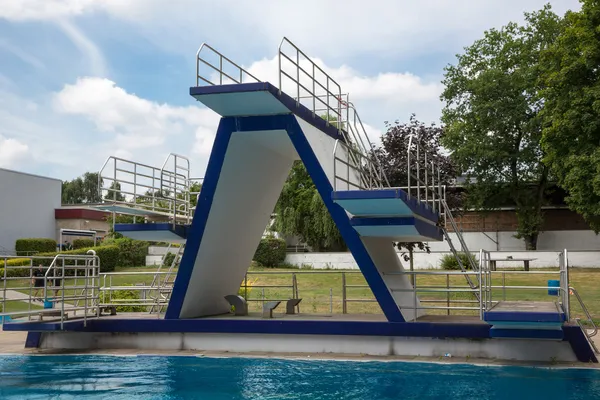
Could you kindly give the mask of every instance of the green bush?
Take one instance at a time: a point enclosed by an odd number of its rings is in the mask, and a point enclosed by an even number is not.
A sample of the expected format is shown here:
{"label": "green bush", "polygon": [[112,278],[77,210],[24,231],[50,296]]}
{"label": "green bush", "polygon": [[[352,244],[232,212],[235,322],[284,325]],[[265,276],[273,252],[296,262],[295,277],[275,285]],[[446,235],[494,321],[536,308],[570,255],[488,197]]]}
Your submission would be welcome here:
{"label": "green bush", "polygon": [[[100,272],[111,272],[115,270],[119,258],[120,250],[118,246],[112,245],[108,245],[106,246],[101,246],[90,248],[86,248],[62,252],[60,254],[82,255],[86,254],[88,250],[94,250],[99,258],[100,260]],[[52,253],[43,253],[38,255],[40,256],[49,257],[39,262],[45,266],[49,266],[52,261],[52,258],[59,253],[54,252]],[[74,265],[76,261],[72,260],[65,260],[65,265]]]}
{"label": "green bush", "polygon": [[94,247],[95,243],[93,239],[76,239],[74,240],[73,241],[73,249],[78,249]]}
{"label": "green bush", "polygon": [[16,240],[15,245],[15,249],[18,255],[29,255],[35,253],[53,252],[57,250],[57,245],[56,241],[52,239],[42,238],[24,238]]}
{"label": "green bush", "polygon": [[176,256],[174,253],[168,252],[170,253],[167,253],[164,259],[164,266],[168,266],[170,267],[174,260]]}
{"label": "green bush", "polygon": [[[108,291],[102,291],[100,294],[100,303],[106,303],[119,304],[119,301],[115,300],[125,300],[122,302],[127,302],[127,300],[134,300],[129,303],[135,303],[135,300],[139,300],[139,291],[133,290],[115,290],[110,295]],[[144,312],[148,311],[147,306],[139,305],[125,305],[121,306],[116,306],[116,312]]]}
{"label": "green bush", "polygon": [[[442,257],[441,264],[441,268],[445,270],[460,270],[460,266],[456,258],[453,254],[447,254]],[[466,253],[457,253],[460,259],[462,264],[467,270],[471,269],[471,265],[468,257]],[[478,261],[476,257],[472,254],[469,255],[474,262],[477,266]]]}
{"label": "green bush", "polygon": [[15,258],[1,259],[0,257],[0,280],[4,278],[4,266],[12,267],[23,266],[27,266],[27,268],[7,268],[6,277],[31,277],[31,269],[30,267],[31,263],[31,259],[27,258]]}
{"label": "green bush", "polygon": [[110,238],[104,241],[104,247],[108,245],[114,245],[119,247],[119,258],[116,264],[121,267],[128,267],[145,265],[145,258],[148,252],[149,243],[145,241],[140,241],[127,238],[120,238],[114,239]]}
{"label": "green bush", "polygon": [[268,237],[263,239],[262,239],[254,255],[253,260],[265,267],[275,267],[283,263],[285,259],[287,246],[284,240],[272,237]]}

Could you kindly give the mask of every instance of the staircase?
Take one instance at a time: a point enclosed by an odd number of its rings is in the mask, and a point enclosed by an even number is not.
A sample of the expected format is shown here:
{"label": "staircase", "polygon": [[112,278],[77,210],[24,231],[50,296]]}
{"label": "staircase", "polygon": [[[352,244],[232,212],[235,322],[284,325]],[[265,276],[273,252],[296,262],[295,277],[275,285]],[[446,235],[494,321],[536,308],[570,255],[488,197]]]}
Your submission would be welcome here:
{"label": "staircase", "polygon": [[[477,272],[479,268],[473,257],[467,257],[469,265],[463,265],[459,252],[471,254],[446,201],[446,188],[441,182],[440,171],[436,155],[429,153],[426,146],[419,137],[412,135],[407,138],[407,167],[406,176],[407,186],[392,188],[354,107],[347,100],[347,95],[345,101],[340,101],[340,106],[345,112],[341,111],[341,132],[345,140],[338,140],[334,149],[333,165],[334,177],[332,199],[349,213],[352,226],[362,237],[386,237],[398,243],[446,240],[461,269],[471,289],[476,289],[480,286],[479,278],[475,279],[465,272],[469,269]],[[455,245],[450,235],[450,231],[455,232],[459,245]],[[480,297],[476,291],[476,298]]]}
{"label": "staircase", "polygon": [[[150,293],[153,293],[152,297],[156,304],[152,306],[149,312],[160,314],[169,301],[176,275],[176,267],[178,267],[185,250],[185,245],[183,244],[179,246],[177,252],[170,263],[167,266],[166,262],[169,254],[174,254],[169,252],[173,245],[169,244],[166,252],[150,286]],[[162,269],[168,266],[168,270],[166,272]]]}

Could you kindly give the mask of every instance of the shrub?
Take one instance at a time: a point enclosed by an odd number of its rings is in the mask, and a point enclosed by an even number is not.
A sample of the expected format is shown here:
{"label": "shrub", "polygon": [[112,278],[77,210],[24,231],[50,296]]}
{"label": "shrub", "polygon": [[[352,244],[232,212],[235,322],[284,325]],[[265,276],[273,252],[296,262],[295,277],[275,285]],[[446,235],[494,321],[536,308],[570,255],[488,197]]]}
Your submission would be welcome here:
{"label": "shrub", "polygon": [[109,239],[105,240],[105,246],[110,245],[118,246],[119,250],[119,257],[117,263],[119,267],[128,267],[145,265],[145,260],[148,250],[149,243],[145,241],[140,241],[127,238],[119,238],[115,239]]}
{"label": "shrub", "polygon": [[17,254],[24,255],[29,255],[33,253],[37,253],[52,252],[56,251],[57,245],[56,241],[52,239],[42,238],[25,238],[16,240],[15,245],[15,249]]}
{"label": "shrub", "polygon": [[[112,245],[108,245],[106,246],[102,246],[91,248],[86,248],[62,252],[60,254],[82,255],[86,254],[88,250],[94,250],[99,258],[100,260],[100,272],[111,272],[115,270],[119,258],[120,250],[118,246]],[[54,252],[52,253],[43,253],[38,255],[48,257],[48,258],[41,261],[40,263],[48,267],[53,260],[51,259],[59,253]],[[65,260],[65,265],[73,265],[75,264],[74,260]]]}
{"label": "shrub", "polygon": [[[441,268],[445,270],[460,270],[460,266],[456,258],[453,254],[447,254],[442,257],[441,264]],[[462,264],[467,270],[471,269],[471,265],[468,257],[466,253],[457,253],[460,259]],[[477,264],[478,262],[477,258],[472,254],[470,254],[471,259]]]}
{"label": "shrub", "polygon": [[92,239],[77,239],[73,240],[73,249],[78,249],[94,247],[95,245],[94,240]]}
{"label": "shrub", "polygon": [[[110,295],[108,291],[102,291],[100,294],[100,302],[103,303],[119,304],[119,301],[115,300],[125,300],[122,302],[127,302],[127,300],[134,300],[129,303],[134,303],[140,298],[139,291],[135,290],[115,290]],[[143,305],[123,305],[121,306],[116,306],[116,312],[147,312],[147,306]]]}
{"label": "shrub", "polygon": [[286,254],[286,243],[284,240],[272,237],[268,237],[263,239],[262,239],[254,255],[253,260],[266,267],[275,267],[284,262]]}
{"label": "shrub", "polygon": [[12,267],[23,266],[27,266],[27,268],[7,268],[6,277],[31,277],[31,269],[30,267],[31,263],[31,259],[27,258],[10,258],[8,259],[0,259],[0,280],[4,278],[4,266]]}
{"label": "shrub", "polygon": [[176,256],[174,253],[168,252],[165,257],[164,260],[164,266],[168,266],[170,267],[174,260]]}

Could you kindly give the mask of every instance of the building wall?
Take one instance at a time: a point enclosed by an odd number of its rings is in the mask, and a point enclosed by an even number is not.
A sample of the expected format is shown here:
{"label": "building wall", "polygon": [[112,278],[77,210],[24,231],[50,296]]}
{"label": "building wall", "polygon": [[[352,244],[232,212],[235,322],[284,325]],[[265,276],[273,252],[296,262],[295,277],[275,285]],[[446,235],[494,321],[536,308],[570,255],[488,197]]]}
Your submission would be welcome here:
{"label": "building wall", "polygon": [[[60,233],[60,229],[88,230],[97,231],[97,237],[100,238],[104,237],[108,232],[109,226],[108,222],[104,221],[91,220],[79,219],[56,219],[56,230],[55,232],[57,240],[58,240]],[[69,236],[63,237],[63,243],[65,240],[71,243],[73,240],[85,237]]]}
{"label": "building wall", "polygon": [[54,210],[61,206],[61,196],[62,184],[60,180],[32,175],[4,169],[0,169],[0,252],[13,251],[16,240],[20,238],[48,238],[55,239],[55,227]]}

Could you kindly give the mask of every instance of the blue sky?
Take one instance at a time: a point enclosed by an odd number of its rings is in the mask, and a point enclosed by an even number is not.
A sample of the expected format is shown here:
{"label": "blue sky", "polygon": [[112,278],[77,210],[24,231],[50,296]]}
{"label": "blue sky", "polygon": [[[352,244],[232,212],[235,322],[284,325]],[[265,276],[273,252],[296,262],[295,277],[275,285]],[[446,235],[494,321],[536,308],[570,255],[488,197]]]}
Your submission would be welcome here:
{"label": "blue sky", "polygon": [[[195,84],[195,54],[201,42],[206,42],[249,70],[260,79],[276,82],[276,53],[281,37],[286,36],[322,65],[351,97],[373,138],[383,131],[385,120],[407,120],[413,111],[423,121],[437,121],[442,106],[439,100],[443,67],[455,61],[455,54],[481,36],[486,28],[501,26],[511,20],[522,20],[523,12],[539,9],[548,1],[540,0],[422,0],[418,2],[403,0],[305,0],[298,2],[255,0],[250,2],[189,0],[4,0],[0,10],[0,167],[65,179],[71,179],[87,171],[97,171],[108,156],[116,155],[159,166],[170,151],[190,157],[194,176],[203,176],[219,116],[194,101],[188,94],[189,87]],[[549,1],[558,14],[581,7],[577,0]]]}

